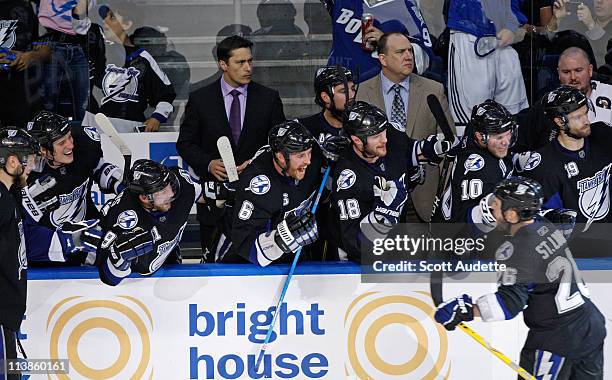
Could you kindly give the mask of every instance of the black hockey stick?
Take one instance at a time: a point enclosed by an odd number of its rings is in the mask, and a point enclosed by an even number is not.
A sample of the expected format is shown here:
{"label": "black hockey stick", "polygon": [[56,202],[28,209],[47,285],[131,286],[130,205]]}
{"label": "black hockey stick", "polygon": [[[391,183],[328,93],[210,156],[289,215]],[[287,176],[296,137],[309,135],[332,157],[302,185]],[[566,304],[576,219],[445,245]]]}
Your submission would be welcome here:
{"label": "black hockey stick", "polygon": [[130,149],[113,126],[109,119],[102,113],[97,113],[95,116],[95,120],[98,126],[109,138],[112,143],[118,148],[124,159],[124,179],[131,168],[131,161],[132,153]]}
{"label": "black hockey stick", "polygon": [[[438,99],[435,95],[431,94],[427,96],[427,102],[431,112],[444,135],[446,141],[453,141],[455,137],[444,112]],[[439,181],[432,207],[431,215],[429,225],[430,233],[431,235],[431,221],[433,218],[441,201],[443,192],[447,181],[448,171],[450,163],[450,157],[445,156],[443,160]],[[443,272],[432,272],[430,276],[430,290],[433,302],[436,306],[443,302],[442,291],[442,280]]]}

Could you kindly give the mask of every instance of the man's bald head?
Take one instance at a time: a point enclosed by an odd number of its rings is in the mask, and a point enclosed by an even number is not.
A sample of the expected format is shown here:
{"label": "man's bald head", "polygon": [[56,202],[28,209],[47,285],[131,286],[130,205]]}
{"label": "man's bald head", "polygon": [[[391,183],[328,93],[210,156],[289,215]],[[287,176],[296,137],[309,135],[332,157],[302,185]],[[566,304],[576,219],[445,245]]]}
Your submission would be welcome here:
{"label": "man's bald head", "polygon": [[585,94],[590,95],[591,87],[590,83],[593,70],[593,66],[589,62],[589,57],[585,51],[577,47],[570,47],[561,54],[558,64],[558,73],[561,84],[568,85],[576,88]]}

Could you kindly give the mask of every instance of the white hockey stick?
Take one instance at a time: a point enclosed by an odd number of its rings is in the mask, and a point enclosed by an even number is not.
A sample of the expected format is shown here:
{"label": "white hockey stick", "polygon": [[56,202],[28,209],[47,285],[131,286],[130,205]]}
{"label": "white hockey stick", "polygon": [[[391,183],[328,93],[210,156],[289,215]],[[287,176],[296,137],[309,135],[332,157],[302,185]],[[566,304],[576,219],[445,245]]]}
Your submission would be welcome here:
{"label": "white hockey stick", "polygon": [[120,151],[124,158],[124,177],[131,168],[131,159],[132,153],[130,149],[120,136],[107,117],[102,113],[97,113],[95,116],[95,120],[98,126],[102,132],[108,136],[111,141]]}
{"label": "white hockey stick", "polygon": [[231,144],[227,136],[221,136],[217,142],[217,146],[228,176],[229,182],[233,182],[238,181],[238,175],[235,161],[232,149]]}

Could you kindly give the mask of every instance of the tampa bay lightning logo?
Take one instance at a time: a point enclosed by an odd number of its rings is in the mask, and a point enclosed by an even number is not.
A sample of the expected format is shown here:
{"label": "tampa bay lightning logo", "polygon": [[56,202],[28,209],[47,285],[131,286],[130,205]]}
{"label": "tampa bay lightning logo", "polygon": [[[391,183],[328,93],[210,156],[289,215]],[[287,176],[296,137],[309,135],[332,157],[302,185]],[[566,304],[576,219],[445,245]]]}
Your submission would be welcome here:
{"label": "tampa bay lightning logo", "polygon": [[514,248],[511,242],[510,241],[506,241],[496,250],[495,257],[497,261],[503,261],[507,260],[512,256],[514,252]]}
{"label": "tampa bay lightning logo", "polygon": [[84,126],[84,131],[88,137],[95,141],[100,141],[100,135],[96,129],[95,127],[88,126]]}
{"label": "tampa bay lightning logo", "polygon": [[541,155],[536,152],[525,152],[519,154],[515,156],[514,161],[513,159],[517,171],[529,171],[535,169],[541,162]]}
{"label": "tampa bay lightning logo", "polygon": [[478,154],[474,154],[469,155],[468,157],[464,164],[464,166],[465,170],[464,175],[471,171],[478,171],[482,169],[485,165],[485,162],[483,157]]}
{"label": "tampa bay lightning logo", "polygon": [[133,210],[128,210],[124,211],[118,216],[116,224],[121,228],[125,230],[130,230],[136,226],[138,222],[138,217],[135,211]]}
{"label": "tampa bay lightning logo", "polygon": [[266,194],[269,191],[271,186],[269,178],[265,175],[259,175],[255,177],[250,181],[249,189],[255,194],[260,195]]}
{"label": "tampa bay lightning logo", "polygon": [[139,98],[137,93],[138,87],[138,77],[141,72],[133,67],[124,68],[115,66],[113,63],[106,66],[106,72],[102,82],[102,89],[105,95],[100,103],[104,104],[109,101],[120,102],[138,102]]}
{"label": "tampa bay lightning logo", "polygon": [[13,48],[16,42],[16,29],[18,20],[0,20],[0,48],[9,49]]}
{"label": "tampa bay lightning logo", "polygon": [[577,187],[579,191],[579,207],[582,214],[588,219],[585,227],[583,231],[587,230],[592,222],[600,220],[606,217],[610,209],[610,173],[612,164],[609,164],[591,177],[585,178],[577,182]]}
{"label": "tampa bay lightning logo", "polygon": [[352,170],[348,169],[344,169],[340,174],[340,175],[337,180],[337,186],[338,190],[343,190],[348,189],[353,186],[356,181],[356,175]]}

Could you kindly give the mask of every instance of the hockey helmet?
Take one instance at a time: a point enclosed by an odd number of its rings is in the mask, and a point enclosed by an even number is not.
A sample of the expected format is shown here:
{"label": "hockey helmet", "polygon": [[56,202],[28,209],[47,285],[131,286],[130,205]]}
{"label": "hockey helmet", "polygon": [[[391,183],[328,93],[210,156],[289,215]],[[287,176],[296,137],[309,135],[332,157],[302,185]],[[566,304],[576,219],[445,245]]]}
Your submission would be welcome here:
{"label": "hockey helmet", "polygon": [[363,101],[355,101],[346,107],[343,122],[343,129],[346,134],[350,136],[358,136],[364,143],[367,137],[376,135],[387,129],[389,123],[385,114],[381,109],[373,105]]}
{"label": "hockey helmet", "polygon": [[288,155],[291,153],[295,153],[302,152],[312,147],[314,143],[314,139],[305,126],[296,119],[294,120],[286,121],[273,127],[268,134],[268,142],[273,153],[281,152],[288,160]]}
{"label": "hockey helmet", "polygon": [[542,102],[546,116],[552,121],[556,118],[561,118],[566,125],[567,123],[567,115],[585,106],[589,107],[590,104],[587,98],[582,92],[575,88],[567,85],[564,85],[548,93],[543,97]]}
{"label": "hockey helmet", "polygon": [[[129,191],[137,195],[143,195],[147,197],[152,204],[162,204],[171,202],[179,196],[180,190],[180,183],[178,178],[175,173],[162,164],[148,159],[139,159],[134,163],[127,176],[126,180]],[[171,192],[166,190],[167,185],[171,185]]]}
{"label": "hockey helmet", "polygon": [[502,201],[501,209],[505,211],[511,208],[515,209],[518,214],[521,221],[532,219],[541,208],[543,204],[543,193],[542,186],[535,180],[519,176],[515,176],[503,180],[497,184],[494,191],[494,195]]}
{"label": "hockey helmet", "polygon": [[33,119],[28,125],[27,130],[39,141],[41,146],[49,151],[53,152],[53,143],[68,134],[71,131],[69,119],[58,114],[48,111],[40,111],[35,115]]}
{"label": "hockey helmet", "polygon": [[484,144],[486,144],[490,135],[493,134],[500,134],[508,131],[512,131],[512,137],[510,145],[511,147],[513,145],[516,139],[515,133],[517,125],[515,118],[504,106],[491,99],[487,99],[486,101],[473,107],[470,122],[474,132],[478,132],[482,135]]}
{"label": "hockey helmet", "polygon": [[0,167],[5,167],[7,160],[10,155],[16,155],[22,164],[23,165],[31,165],[34,167],[39,164],[35,162],[28,162],[29,155],[37,155],[40,159],[40,146],[36,138],[24,130],[19,128],[8,127],[0,129]]}
{"label": "hockey helmet", "polygon": [[[321,92],[325,92],[333,99],[334,93],[333,87],[342,84],[348,85],[349,81],[353,82],[353,76],[350,70],[342,66],[337,65],[335,66],[325,66],[318,69],[315,75],[314,83],[315,97],[315,103],[322,107],[325,107],[325,103],[321,97]],[[333,107],[333,100],[332,101],[332,109]]]}

